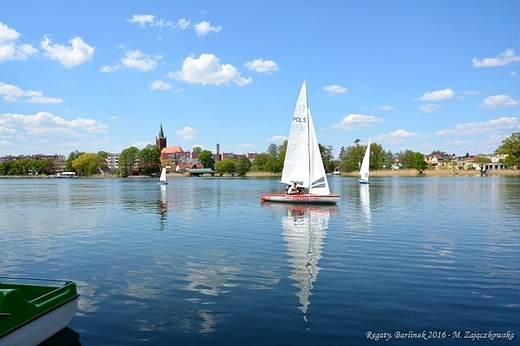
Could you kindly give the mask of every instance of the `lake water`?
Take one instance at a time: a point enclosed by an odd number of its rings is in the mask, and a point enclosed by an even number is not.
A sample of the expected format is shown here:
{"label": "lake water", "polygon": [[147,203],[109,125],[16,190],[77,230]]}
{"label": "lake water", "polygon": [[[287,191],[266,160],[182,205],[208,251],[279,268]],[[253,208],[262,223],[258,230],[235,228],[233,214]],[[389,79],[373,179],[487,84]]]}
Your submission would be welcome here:
{"label": "lake water", "polygon": [[152,179],[0,179],[0,275],[71,279],[77,282],[80,296],[78,311],[68,327],[79,334],[82,345],[356,345],[379,344],[398,345],[437,344],[518,345],[520,338],[520,177],[476,176],[466,177],[375,177],[369,186],[359,185],[356,178],[330,176],[331,191],[343,195],[337,206],[315,207],[260,203],[260,193],[284,190],[275,178],[173,178],[163,189]]}

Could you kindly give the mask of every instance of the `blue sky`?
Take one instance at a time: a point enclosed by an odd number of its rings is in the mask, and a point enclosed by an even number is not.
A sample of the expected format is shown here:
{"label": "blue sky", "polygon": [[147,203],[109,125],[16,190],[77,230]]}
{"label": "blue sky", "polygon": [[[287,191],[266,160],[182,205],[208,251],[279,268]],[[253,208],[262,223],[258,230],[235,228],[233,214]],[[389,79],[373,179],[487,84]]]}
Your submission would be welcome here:
{"label": "blue sky", "polygon": [[319,143],[333,146],[335,154],[358,139],[364,143],[369,139],[394,152],[408,149],[428,154],[437,149],[459,155],[493,152],[507,136],[520,131],[520,0],[361,1],[256,1],[99,1],[46,1],[8,0],[0,2],[0,156],[27,154],[68,154],[72,151],[97,152],[101,150],[117,153],[133,145],[141,149],[153,143],[162,123],[169,146],[180,145],[185,151],[197,146],[214,151],[218,142],[222,151],[238,153],[265,152],[270,143],[281,144],[288,134],[292,115],[302,81],[306,81]]}

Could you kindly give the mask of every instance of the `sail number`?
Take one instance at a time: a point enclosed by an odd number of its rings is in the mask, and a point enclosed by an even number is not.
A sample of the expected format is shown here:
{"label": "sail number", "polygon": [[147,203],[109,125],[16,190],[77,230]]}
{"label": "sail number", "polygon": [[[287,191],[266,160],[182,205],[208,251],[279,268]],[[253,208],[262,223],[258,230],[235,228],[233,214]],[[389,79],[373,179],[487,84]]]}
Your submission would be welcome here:
{"label": "sail number", "polygon": [[305,117],[293,117],[293,122],[301,123],[305,123],[307,122],[307,118]]}

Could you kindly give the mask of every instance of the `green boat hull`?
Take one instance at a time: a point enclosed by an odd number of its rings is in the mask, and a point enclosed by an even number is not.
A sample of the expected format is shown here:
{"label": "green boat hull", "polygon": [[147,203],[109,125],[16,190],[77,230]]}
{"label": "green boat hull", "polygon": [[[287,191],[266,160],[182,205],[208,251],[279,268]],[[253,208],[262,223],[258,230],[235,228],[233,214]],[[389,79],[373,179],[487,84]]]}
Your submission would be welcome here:
{"label": "green boat hull", "polygon": [[[25,341],[37,344],[47,339],[65,327],[74,315],[77,305],[78,295],[75,282],[71,281],[36,279],[0,277],[0,346],[9,344],[21,335]],[[33,334],[35,339],[26,339]]]}

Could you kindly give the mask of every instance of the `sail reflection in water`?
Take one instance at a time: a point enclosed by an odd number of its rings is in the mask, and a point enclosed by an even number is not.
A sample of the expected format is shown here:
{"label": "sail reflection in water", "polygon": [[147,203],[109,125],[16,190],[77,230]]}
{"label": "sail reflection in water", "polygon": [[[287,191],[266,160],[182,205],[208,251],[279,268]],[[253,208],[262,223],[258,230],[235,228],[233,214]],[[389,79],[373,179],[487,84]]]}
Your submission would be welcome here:
{"label": "sail reflection in water", "polygon": [[370,201],[370,193],[369,188],[371,187],[367,184],[360,184],[360,202],[361,208],[365,216],[365,220],[368,227],[370,227],[371,218]]}
{"label": "sail reflection in water", "polygon": [[167,217],[168,206],[167,195],[167,185],[160,185],[160,197],[157,203],[158,205],[159,223],[159,227],[161,231],[164,230],[164,224]]}
{"label": "sail reflection in water", "polygon": [[283,234],[287,247],[287,254],[290,256],[289,261],[292,271],[290,277],[294,282],[294,286],[298,288],[297,295],[299,299],[299,308],[303,313],[303,318],[307,321],[306,314],[310,304],[310,297],[314,282],[317,280],[319,270],[318,261],[322,258],[321,254],[331,212],[332,213],[338,212],[339,208],[335,206],[322,207],[318,206],[304,206],[300,205],[296,206],[292,205],[287,208],[287,214],[282,218]]}

